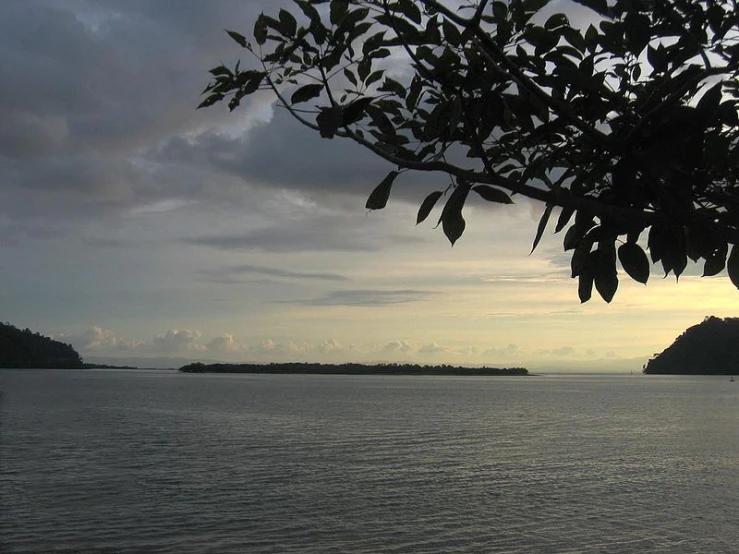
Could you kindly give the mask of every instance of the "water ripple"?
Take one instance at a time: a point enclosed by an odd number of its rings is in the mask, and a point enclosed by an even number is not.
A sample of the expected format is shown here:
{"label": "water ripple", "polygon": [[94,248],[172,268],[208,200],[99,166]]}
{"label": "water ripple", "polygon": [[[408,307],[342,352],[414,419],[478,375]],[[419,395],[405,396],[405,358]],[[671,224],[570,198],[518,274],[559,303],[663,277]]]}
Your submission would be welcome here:
{"label": "water ripple", "polygon": [[416,554],[431,553],[735,553],[739,539],[737,502],[739,454],[735,424],[739,415],[739,402],[721,381],[574,377],[517,379],[266,376],[200,376],[161,372],[73,372],[0,372],[4,403],[0,407],[0,551],[11,553],[302,553]]}

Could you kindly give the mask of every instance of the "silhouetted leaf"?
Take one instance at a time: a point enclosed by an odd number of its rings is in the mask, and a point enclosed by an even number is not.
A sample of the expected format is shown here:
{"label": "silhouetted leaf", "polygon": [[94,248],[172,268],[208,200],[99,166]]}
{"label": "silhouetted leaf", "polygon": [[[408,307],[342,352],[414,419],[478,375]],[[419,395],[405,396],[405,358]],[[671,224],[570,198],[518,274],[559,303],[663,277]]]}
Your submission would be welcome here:
{"label": "silhouetted leaf", "polygon": [[565,207],[561,210],[555,229],[555,234],[560,232],[568,223],[575,212],[574,208]]}
{"label": "silhouetted leaf", "polygon": [[660,225],[653,225],[649,232],[648,243],[652,260],[654,262],[660,261],[665,272],[665,276],[672,271],[678,279],[687,265],[686,243],[684,233],[682,228],[678,226]]}
{"label": "silhouetted leaf", "polygon": [[197,109],[208,107],[213,105],[224,98],[224,94],[211,94],[197,106]]}
{"label": "silhouetted leaf", "polygon": [[291,103],[294,104],[304,102],[311,99],[319,96],[324,88],[322,84],[308,84],[299,88],[292,94],[291,99]]}
{"label": "silhouetted leaf", "polygon": [[407,92],[406,87],[397,81],[389,77],[385,77],[383,84],[379,89],[379,91],[386,92],[391,92],[395,94],[399,97],[405,99]]}
{"label": "silhouetted leaf", "polygon": [[572,278],[579,276],[587,260],[590,253],[592,244],[588,243],[586,244],[580,244],[574,251],[570,261],[571,275]]}
{"label": "silhouetted leaf", "polygon": [[726,266],[726,261],[728,250],[728,245],[725,243],[705,258],[704,269],[702,276],[713,276],[721,272]]}
{"label": "silhouetted leaf", "polygon": [[347,13],[349,5],[348,0],[332,0],[330,4],[330,22],[335,25],[338,25]]}
{"label": "silhouetted leaf", "polygon": [[348,68],[345,68],[343,72],[348,81],[349,80],[354,86],[358,86],[358,82],[356,77],[352,71]]}
{"label": "silhouetted leaf", "polygon": [[258,45],[264,45],[266,41],[267,31],[267,22],[265,17],[262,13],[257,19],[254,26],[253,31],[254,37]]}
{"label": "silhouetted leaf", "polygon": [[360,98],[343,107],[342,125],[349,125],[355,123],[363,118],[366,112],[366,108],[373,102],[374,98],[369,96]]}
{"label": "silhouetted leaf", "polygon": [[597,261],[597,252],[590,252],[587,256],[583,263],[578,276],[578,296],[582,304],[591,299],[595,273],[595,269]]}
{"label": "silhouetted leaf", "polygon": [[333,106],[329,108],[323,108],[317,116],[316,121],[321,137],[326,138],[333,138],[342,123],[343,113],[341,106]]}
{"label": "silhouetted leaf", "polygon": [[593,216],[581,210],[576,213],[574,224],[570,226],[565,234],[563,241],[564,250],[567,251],[577,247],[582,239],[589,230],[594,226]]}
{"label": "silhouetted leaf", "polygon": [[420,24],[422,20],[422,17],[420,9],[418,5],[415,1],[409,0],[400,0],[398,3],[400,10],[405,16],[416,24]]}
{"label": "silhouetted leaf", "polygon": [[540,241],[542,237],[552,211],[554,206],[550,204],[547,204],[539,222],[536,235],[533,244],[530,254],[534,252]]}
{"label": "silhouetted leaf", "polygon": [[382,209],[386,206],[394,180],[400,174],[396,171],[391,171],[372,192],[368,198],[365,207],[370,210],[377,210]]}
{"label": "silhouetted leaf", "polygon": [[610,303],[616,293],[618,286],[618,279],[616,265],[616,251],[613,243],[608,243],[604,244],[600,244],[597,252],[597,259],[594,280],[597,291],[606,302]]}
{"label": "silhouetted leaf", "polygon": [[279,13],[280,31],[283,35],[288,36],[294,36],[296,32],[297,28],[297,22],[295,18],[291,13],[284,9],[280,9]]}
{"label": "silhouetted leaf", "polygon": [[466,223],[462,215],[462,211],[468,194],[470,189],[470,185],[466,183],[459,183],[454,190],[447,201],[442,211],[440,221],[443,231],[452,245],[461,237],[466,227]]}
{"label": "silhouetted leaf", "polygon": [[472,189],[482,197],[485,201],[506,204],[513,204],[513,202],[509,195],[500,189],[487,185],[475,185]]}
{"label": "silhouetted leaf", "polygon": [[245,95],[251,94],[257,90],[266,76],[266,72],[256,71],[247,71],[242,74],[242,77],[249,75],[241,92]]}
{"label": "silhouetted leaf", "polygon": [[700,115],[701,118],[706,119],[711,119],[715,114],[718,109],[722,96],[722,83],[718,83],[705,92],[697,104],[696,109]]}
{"label": "silhouetted leaf", "polygon": [[224,66],[222,65],[214,68],[209,71],[213,76],[228,76],[232,75],[232,72]]}
{"label": "silhouetted leaf", "polygon": [[378,81],[383,77],[384,70],[378,70],[373,72],[368,75],[364,82],[365,86],[369,87],[369,86]]}
{"label": "silhouetted leaf", "polygon": [[625,27],[628,46],[632,53],[639,55],[648,44],[652,36],[651,22],[649,18],[643,14],[629,13],[625,19],[626,26]]}
{"label": "silhouetted leaf", "polygon": [[466,223],[461,213],[462,212],[453,212],[449,211],[442,221],[442,227],[444,232],[451,244],[453,246],[462,235],[466,227]]}
{"label": "silhouetted leaf", "polygon": [[544,25],[545,29],[550,30],[569,25],[569,21],[566,15],[562,13],[555,13],[548,18]]}
{"label": "silhouetted leaf", "polygon": [[639,283],[646,284],[650,275],[649,261],[645,252],[637,243],[627,243],[621,245],[618,249],[618,257],[623,268],[630,277]]}
{"label": "silhouetted leaf", "polygon": [[320,15],[318,11],[312,5],[319,2],[311,2],[303,0],[296,2],[305,15],[310,19],[312,28],[320,24]]}
{"label": "silhouetted leaf", "polygon": [[241,46],[245,48],[250,48],[249,44],[245,37],[241,34],[230,30],[226,30],[227,34],[236,42]]}
{"label": "silhouetted leaf", "polygon": [[443,195],[443,191],[434,191],[425,198],[420,206],[418,211],[416,224],[418,225],[426,219],[436,204],[439,199]]}
{"label": "silhouetted leaf", "polygon": [[665,51],[664,47],[660,44],[655,48],[649,45],[647,48],[647,58],[649,63],[657,73],[662,72],[666,69],[667,63]]}
{"label": "silhouetted leaf", "polygon": [[655,263],[661,260],[667,247],[667,244],[669,240],[670,231],[666,227],[659,225],[654,225],[649,229],[648,240],[648,247],[652,263]]}

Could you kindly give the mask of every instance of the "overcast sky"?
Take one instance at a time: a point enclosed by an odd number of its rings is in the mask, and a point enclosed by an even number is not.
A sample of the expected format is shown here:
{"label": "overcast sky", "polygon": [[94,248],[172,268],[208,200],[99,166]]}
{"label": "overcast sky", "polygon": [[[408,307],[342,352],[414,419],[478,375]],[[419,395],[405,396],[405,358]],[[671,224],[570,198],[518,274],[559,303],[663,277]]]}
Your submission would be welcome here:
{"label": "overcast sky", "polygon": [[223,29],[250,31],[256,14],[287,3],[270,0],[2,0],[0,10],[0,320],[71,342],[86,359],[165,357],[242,361],[398,361],[525,366],[536,369],[641,369],[641,364],[707,315],[734,316],[739,312],[739,294],[724,275],[710,279],[683,277],[678,285],[656,272],[647,287],[624,280],[612,305],[597,298],[581,306],[559,236],[548,235],[534,254],[528,255],[542,206],[521,201],[512,206],[473,205],[465,210],[469,229],[453,249],[433,224],[414,225],[417,206],[436,181],[397,180],[398,197],[385,210],[368,214],[363,207],[368,194],[391,167],[349,143],[322,139],[273,109],[270,96],[258,97],[230,115],[225,106],[195,111],[212,66],[233,62],[241,53]]}

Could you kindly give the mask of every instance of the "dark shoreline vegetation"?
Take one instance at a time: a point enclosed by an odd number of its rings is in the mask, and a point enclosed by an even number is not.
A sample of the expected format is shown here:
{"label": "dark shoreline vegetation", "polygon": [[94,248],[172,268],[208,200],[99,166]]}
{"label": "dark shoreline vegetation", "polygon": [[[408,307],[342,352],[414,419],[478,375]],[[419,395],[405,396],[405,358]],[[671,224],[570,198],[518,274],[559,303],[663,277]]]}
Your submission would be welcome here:
{"label": "dark shoreline vegetation", "polygon": [[8,323],[0,323],[0,367],[25,369],[29,368],[42,369],[83,369],[86,365],[77,351],[70,345],[49,338],[26,329],[21,330]]}
{"label": "dark shoreline vegetation", "polygon": [[192,363],[181,367],[178,371],[186,373],[237,373],[260,374],[309,374],[332,375],[403,375],[410,376],[414,375],[423,376],[526,376],[530,375],[526,368],[492,368],[486,367],[476,368],[446,365],[426,365],[389,363],[385,364],[365,364],[353,363],[337,364],[303,363],[245,364],[228,364],[216,363],[212,364]]}
{"label": "dark shoreline vegetation", "polygon": [[85,363],[80,355],[71,345],[57,341],[26,328],[22,330],[8,323],[0,323],[0,368],[13,369],[137,369],[136,367],[125,365],[116,365]]}

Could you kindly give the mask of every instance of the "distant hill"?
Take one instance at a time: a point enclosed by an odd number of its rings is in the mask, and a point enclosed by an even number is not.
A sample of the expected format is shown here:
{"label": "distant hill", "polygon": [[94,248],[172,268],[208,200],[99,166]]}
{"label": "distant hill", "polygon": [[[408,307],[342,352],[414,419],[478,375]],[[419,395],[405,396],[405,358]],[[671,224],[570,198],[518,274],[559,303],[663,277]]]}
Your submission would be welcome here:
{"label": "distant hill", "polygon": [[739,374],[739,318],[719,318],[711,316],[704,319],[702,323],[689,328],[684,332],[666,349],[648,362],[642,372],[646,374],[727,375]]}
{"label": "distant hill", "polygon": [[0,368],[75,369],[84,367],[82,359],[72,346],[49,338],[33,332],[28,329],[21,330],[8,323],[0,323]]}

